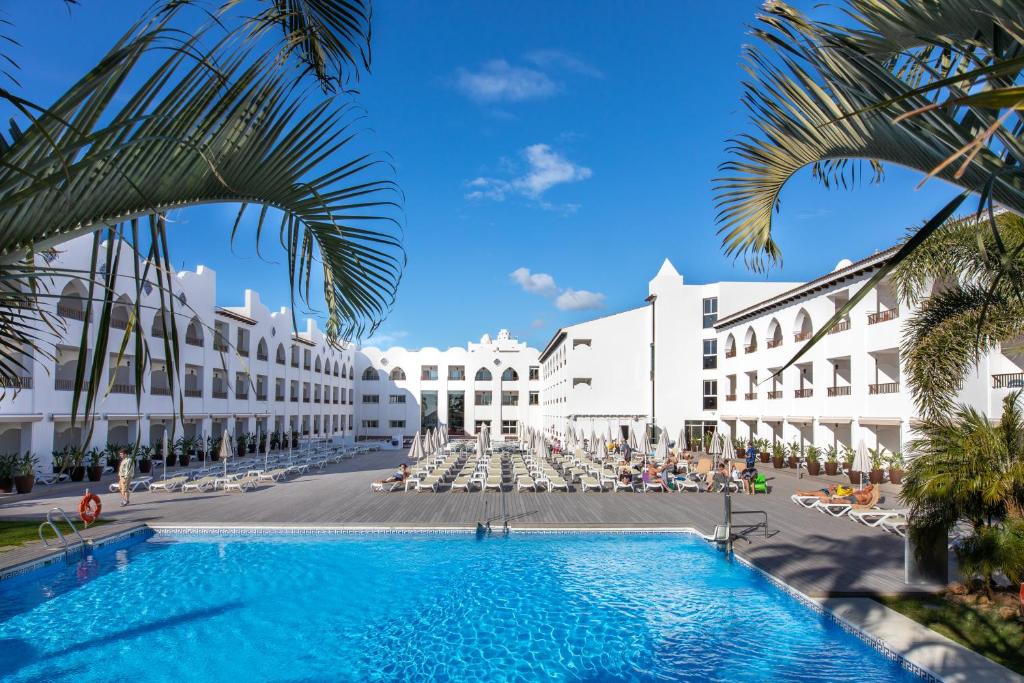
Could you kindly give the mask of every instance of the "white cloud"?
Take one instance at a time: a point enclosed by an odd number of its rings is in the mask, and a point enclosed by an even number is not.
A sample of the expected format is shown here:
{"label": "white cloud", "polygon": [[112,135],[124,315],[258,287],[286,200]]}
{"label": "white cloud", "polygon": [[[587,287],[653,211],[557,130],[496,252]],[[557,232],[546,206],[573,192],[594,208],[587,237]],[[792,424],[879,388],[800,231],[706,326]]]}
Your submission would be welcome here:
{"label": "white cloud", "polygon": [[478,177],[466,182],[468,190],[465,197],[470,200],[478,200],[487,199],[500,202],[513,194],[525,197],[536,202],[541,208],[559,210],[569,213],[575,212],[579,208],[579,204],[556,205],[543,200],[543,195],[552,188],[558,185],[583,181],[592,177],[593,173],[589,167],[577,164],[555,151],[548,144],[538,143],[529,146],[522,150],[521,154],[527,165],[526,172],[510,179]]}
{"label": "white cloud", "polygon": [[603,308],[604,305],[605,295],[601,293],[592,292],[585,290],[575,290],[568,288],[561,293],[555,301],[555,305],[559,310],[568,311],[574,311],[593,310]]}
{"label": "white cloud", "polygon": [[528,268],[521,267],[510,273],[510,278],[518,284],[526,292],[548,297],[556,294],[558,290],[553,277],[545,273],[538,273],[532,274]]}
{"label": "white cloud", "polygon": [[395,343],[408,336],[409,332],[402,330],[397,330],[390,332],[377,332],[363,343],[363,347],[374,346],[382,348],[394,345]]}
{"label": "white cloud", "polygon": [[526,59],[541,68],[550,69],[560,69],[584,76],[595,78],[603,78],[604,74],[597,68],[570,54],[559,50],[549,49],[531,51],[526,55]]}
{"label": "white cloud", "polygon": [[516,102],[552,96],[560,87],[544,73],[535,69],[513,66],[501,58],[484,63],[479,71],[472,71],[462,68],[456,72],[455,88],[477,102],[488,103],[505,101]]}
{"label": "white cloud", "polygon": [[532,321],[530,325],[531,329],[540,329],[545,326],[545,322],[542,318],[537,318]]}

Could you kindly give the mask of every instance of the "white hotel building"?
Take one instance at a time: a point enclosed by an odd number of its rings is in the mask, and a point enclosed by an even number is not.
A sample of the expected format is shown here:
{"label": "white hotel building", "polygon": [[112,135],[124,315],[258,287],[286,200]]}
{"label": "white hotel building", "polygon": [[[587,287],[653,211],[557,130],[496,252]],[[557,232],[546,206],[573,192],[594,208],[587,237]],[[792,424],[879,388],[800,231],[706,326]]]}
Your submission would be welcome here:
{"label": "white hotel building", "polygon": [[[137,407],[131,356],[115,362],[135,286],[130,276],[117,279],[118,300],[104,375],[111,389],[102,388],[91,445],[155,441],[177,421],[175,433],[187,436],[293,429],[345,440],[370,438],[407,439],[418,431],[444,423],[452,434],[473,434],[487,426],[496,435],[513,436],[526,426],[541,427],[549,436],[564,439],[570,426],[587,434],[625,433],[631,425],[654,424],[674,438],[684,429],[687,439],[716,428],[741,437],[854,446],[860,441],[902,451],[917,417],[904,383],[899,347],[906,311],[885,282],[855,307],[849,316],[793,366],[774,376],[791,356],[894,252],[890,249],[854,263],[843,261],[831,272],[806,284],[777,282],[688,284],[667,259],[649,285],[649,295],[642,306],[559,329],[541,352],[501,331],[497,336],[448,350],[329,346],[312,320],[296,335],[288,309],[272,312],[248,289],[242,307],[216,307],[216,274],[207,268],[172,273],[177,323],[182,340],[179,387],[183,387],[184,412],[174,415],[163,358],[162,325],[156,288],[143,291],[143,326],[152,356]],[[0,400],[0,452],[33,450],[45,467],[51,451],[81,441],[70,421],[71,393],[81,331],[83,282],[65,278],[50,289],[61,294],[52,307],[69,327],[52,360],[27,358],[32,371]],[[1013,388],[1024,386],[1024,357],[998,351],[984,356],[977,372],[963,380],[959,399],[997,418],[1003,397]],[[54,265],[87,271],[92,245],[87,237],[64,245]]]}

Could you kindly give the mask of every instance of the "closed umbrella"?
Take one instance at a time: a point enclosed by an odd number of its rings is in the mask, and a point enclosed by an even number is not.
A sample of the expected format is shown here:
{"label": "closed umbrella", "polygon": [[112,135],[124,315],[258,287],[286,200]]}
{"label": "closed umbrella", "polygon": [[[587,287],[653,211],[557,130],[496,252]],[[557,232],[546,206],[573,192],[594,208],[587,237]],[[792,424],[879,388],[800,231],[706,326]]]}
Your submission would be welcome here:
{"label": "closed umbrella", "polygon": [[224,464],[224,476],[227,476],[227,461],[231,454],[230,439],[226,430],[226,428],[222,433],[222,438],[220,448],[220,457]]}
{"label": "closed umbrella", "polygon": [[663,464],[668,457],[668,448],[669,450],[668,442],[667,431],[663,429],[660,436],[655,453],[655,459]]}
{"label": "closed umbrella", "polygon": [[616,436],[613,431],[611,423],[609,423],[608,426],[608,442],[610,443],[616,441]]}
{"label": "closed umbrella", "polygon": [[419,431],[417,431],[413,439],[411,447],[408,456],[410,460],[414,461],[422,459],[424,456],[424,452],[422,448]]}
{"label": "closed umbrella", "polygon": [[857,448],[854,460],[852,466],[853,471],[859,472],[860,476],[859,481],[860,486],[863,487],[863,474],[871,469],[871,464],[867,446],[864,440],[860,438]]}
{"label": "closed umbrella", "polygon": [[265,465],[264,469],[265,471],[269,469],[269,456],[271,445],[270,446],[271,440],[269,436],[270,435],[266,435],[265,442]]}
{"label": "closed umbrella", "polygon": [[163,442],[162,443],[162,451],[164,479],[166,479],[167,465],[169,461],[170,448],[168,434],[165,427]]}
{"label": "closed umbrella", "polygon": [[600,456],[605,459],[608,455],[608,449],[607,444],[603,435],[599,438],[599,445],[598,445]]}
{"label": "closed umbrella", "polygon": [[[594,425],[590,425],[590,450],[594,453],[597,449],[597,434],[594,433]],[[602,442],[605,437],[601,437]]]}
{"label": "closed umbrella", "polygon": [[734,459],[736,455],[731,439],[722,433],[721,438],[722,457],[724,461],[730,461]]}
{"label": "closed umbrella", "polygon": [[676,447],[677,451],[680,455],[686,447],[686,438],[685,427],[680,429]]}
{"label": "closed umbrella", "polygon": [[636,437],[636,433],[632,422],[629,427],[628,438],[628,444],[633,451],[639,450],[639,445]]}

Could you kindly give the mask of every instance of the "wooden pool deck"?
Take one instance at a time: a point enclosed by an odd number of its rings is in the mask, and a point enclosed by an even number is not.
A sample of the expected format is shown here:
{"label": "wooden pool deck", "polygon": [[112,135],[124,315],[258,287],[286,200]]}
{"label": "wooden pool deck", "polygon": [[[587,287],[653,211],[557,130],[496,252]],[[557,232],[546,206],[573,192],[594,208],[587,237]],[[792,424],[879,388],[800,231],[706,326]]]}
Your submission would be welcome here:
{"label": "wooden pool deck", "polygon": [[[708,535],[723,518],[722,494],[668,493],[416,493],[370,493],[370,482],[387,475],[404,457],[404,452],[387,451],[361,455],[353,460],[247,493],[136,493],[129,507],[119,508],[117,494],[107,492],[109,477],[92,489],[102,495],[105,518],[127,524],[172,525],[280,525],[356,527],[467,527],[489,519],[498,525],[507,513],[511,529],[542,528],[691,528]],[[903,584],[903,541],[892,534],[795,506],[788,497],[796,488],[818,489],[828,481],[823,478],[798,478],[786,470],[778,471],[765,469],[773,493],[754,497],[733,494],[733,511],[764,510],[769,518],[769,539],[756,532],[735,545],[736,554],[811,597],[886,595],[923,591]],[[54,505],[74,511],[86,484],[66,484],[38,488],[28,496],[0,496],[0,519],[42,519]],[[0,553],[0,570],[46,553],[39,544]],[[885,491],[885,507],[898,507],[894,489]],[[105,534],[111,529],[103,526],[94,532]]]}

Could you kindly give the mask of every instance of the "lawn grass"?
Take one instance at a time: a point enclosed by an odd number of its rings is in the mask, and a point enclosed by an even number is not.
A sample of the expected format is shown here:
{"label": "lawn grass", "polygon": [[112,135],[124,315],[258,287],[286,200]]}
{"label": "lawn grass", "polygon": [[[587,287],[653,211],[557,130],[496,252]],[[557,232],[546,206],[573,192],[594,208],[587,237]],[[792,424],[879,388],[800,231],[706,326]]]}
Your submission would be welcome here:
{"label": "lawn grass", "polygon": [[[21,546],[27,542],[39,540],[38,532],[40,521],[0,521],[0,551],[6,548]],[[59,521],[54,521],[57,526],[65,536],[73,536],[71,529],[63,520]],[[54,538],[53,529],[48,529],[43,532],[51,542]],[[103,525],[110,521],[101,519],[94,522],[91,526]],[[80,531],[83,525],[76,522],[76,526]]]}
{"label": "lawn grass", "polygon": [[888,597],[879,599],[886,606],[972,650],[1020,674],[1024,674],[1024,624],[1018,619],[1002,619],[997,613],[953,602],[942,597]]}

